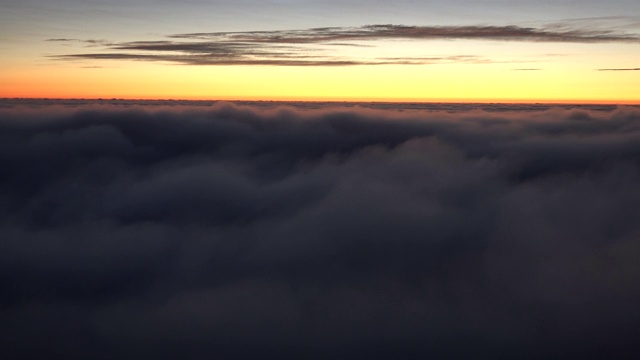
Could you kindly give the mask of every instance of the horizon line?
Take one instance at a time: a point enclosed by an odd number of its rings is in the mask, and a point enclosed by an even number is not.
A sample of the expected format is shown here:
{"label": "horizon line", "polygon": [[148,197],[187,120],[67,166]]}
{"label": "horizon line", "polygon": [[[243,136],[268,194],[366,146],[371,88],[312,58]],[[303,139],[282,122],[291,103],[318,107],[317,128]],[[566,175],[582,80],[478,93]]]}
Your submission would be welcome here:
{"label": "horizon line", "polygon": [[178,102],[182,101],[189,102],[237,102],[283,102],[336,103],[396,103],[400,104],[405,103],[446,103],[469,104],[538,104],[571,105],[575,104],[590,105],[640,105],[640,100],[599,100],[593,99],[589,100],[573,99],[417,99],[411,98],[393,99],[371,98],[355,98],[351,99],[337,98],[277,98],[269,99],[260,97],[252,98],[197,98],[129,97],[0,97],[0,101],[7,100],[23,100],[78,101],[167,101]]}

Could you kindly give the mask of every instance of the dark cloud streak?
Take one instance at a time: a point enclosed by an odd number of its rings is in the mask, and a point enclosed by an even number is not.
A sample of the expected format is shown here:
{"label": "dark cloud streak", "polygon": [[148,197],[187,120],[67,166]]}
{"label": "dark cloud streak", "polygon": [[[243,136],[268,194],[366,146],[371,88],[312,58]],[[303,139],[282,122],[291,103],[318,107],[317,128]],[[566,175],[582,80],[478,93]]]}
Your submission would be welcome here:
{"label": "dark cloud streak", "polygon": [[83,39],[63,38],[52,38],[44,40],[48,42],[67,43],[79,43],[84,44],[88,47],[99,47],[110,46],[114,44],[109,41],[101,39]]}
{"label": "dark cloud streak", "polygon": [[604,68],[602,69],[598,69],[598,71],[640,71],[640,68]]}
{"label": "dark cloud streak", "polygon": [[554,30],[542,28],[511,26],[414,26],[392,25],[370,25],[356,28],[317,28],[305,30],[241,32],[226,32],[181,34],[169,36],[171,38],[206,40],[226,40],[256,43],[298,44],[321,43],[337,41],[349,41],[395,39],[422,39],[429,40],[452,39],[505,40],[543,42],[636,42],[640,41],[639,35],[619,33],[611,31],[598,31],[578,29],[570,30]]}
{"label": "dark cloud streak", "polygon": [[[371,25],[362,27],[346,28],[336,27],[281,31],[229,32],[179,34],[167,36],[172,40],[154,41],[137,41],[114,44],[103,41],[90,40],[84,41],[92,46],[102,46],[105,53],[85,53],[54,56],[53,58],[72,60],[84,59],[97,60],[130,59],[134,60],[157,61],[190,65],[270,65],[293,66],[332,66],[403,64],[434,64],[433,59],[424,60],[417,57],[398,58],[392,61],[379,57],[367,59],[353,58],[341,58],[325,47],[334,45],[347,46],[377,46],[376,42],[392,39],[415,40],[461,40],[586,43],[619,42],[639,43],[639,35],[603,30],[537,28],[512,26],[426,26]],[[51,39],[48,41],[72,41],[69,39]],[[450,57],[446,62],[454,58]]]}

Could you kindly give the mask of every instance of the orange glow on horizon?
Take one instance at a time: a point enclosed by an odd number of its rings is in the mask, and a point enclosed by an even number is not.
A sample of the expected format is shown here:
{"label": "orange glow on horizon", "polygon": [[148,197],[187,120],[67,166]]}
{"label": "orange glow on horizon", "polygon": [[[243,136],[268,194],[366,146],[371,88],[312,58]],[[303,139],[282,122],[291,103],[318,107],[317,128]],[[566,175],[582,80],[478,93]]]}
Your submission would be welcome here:
{"label": "orange glow on horizon", "polygon": [[640,100],[590,99],[547,99],[543,98],[525,99],[491,98],[336,98],[314,97],[176,97],[166,96],[160,97],[146,96],[102,96],[98,97],[90,96],[61,96],[35,95],[29,96],[8,94],[0,97],[0,99],[25,99],[72,100],[105,101],[114,100],[137,101],[135,100],[148,101],[219,101],[240,102],[244,101],[267,102],[324,102],[347,103],[369,102],[374,103],[480,103],[490,104],[492,103],[517,104],[582,104],[605,105],[640,105]]}
{"label": "orange glow on horizon", "polygon": [[574,69],[559,65],[544,71],[515,71],[501,64],[453,64],[422,66],[283,67],[271,66],[180,66],[152,63],[118,63],[109,68],[81,67],[76,64],[57,64],[35,67],[17,67],[0,70],[0,98],[121,99],[162,99],[195,100],[380,102],[466,102],[489,103],[582,103],[605,104],[640,104],[640,94],[635,90],[640,82],[640,72],[619,73]]}

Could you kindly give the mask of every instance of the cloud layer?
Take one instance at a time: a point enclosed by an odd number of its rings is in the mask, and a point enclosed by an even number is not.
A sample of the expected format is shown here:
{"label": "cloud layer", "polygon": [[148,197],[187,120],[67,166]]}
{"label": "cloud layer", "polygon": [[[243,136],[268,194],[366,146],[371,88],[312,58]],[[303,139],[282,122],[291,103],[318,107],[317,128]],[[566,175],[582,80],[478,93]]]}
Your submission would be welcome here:
{"label": "cloud layer", "polygon": [[544,358],[632,358],[638,354],[640,283],[640,221],[640,109],[632,107],[617,108],[500,106],[479,107],[386,105],[345,107],[308,104],[277,105],[216,103],[212,106],[124,104],[16,104],[5,101],[0,107],[0,331],[4,343],[0,350],[2,358],[137,358],[346,358],[353,359]]}
{"label": "cloud layer", "polygon": [[[230,32],[176,34],[168,36],[168,40],[154,41],[136,41],[121,43],[85,40],[88,45],[104,47],[102,52],[80,53],[54,56],[61,59],[118,60],[132,60],[157,61],[190,65],[259,65],[314,66],[379,65],[398,64],[430,64],[447,62],[488,61],[480,58],[471,59],[467,56],[433,57],[428,58],[414,57],[390,58],[380,55],[363,58],[348,57],[336,50],[336,46],[376,46],[378,41],[389,40],[459,40],[592,43],[613,42],[623,42],[640,43],[640,37],[636,34],[605,30],[592,30],[554,24],[547,27],[495,26],[430,26],[374,25],[358,27],[333,27],[298,30]],[[48,39],[57,42],[68,42],[74,39]]]}

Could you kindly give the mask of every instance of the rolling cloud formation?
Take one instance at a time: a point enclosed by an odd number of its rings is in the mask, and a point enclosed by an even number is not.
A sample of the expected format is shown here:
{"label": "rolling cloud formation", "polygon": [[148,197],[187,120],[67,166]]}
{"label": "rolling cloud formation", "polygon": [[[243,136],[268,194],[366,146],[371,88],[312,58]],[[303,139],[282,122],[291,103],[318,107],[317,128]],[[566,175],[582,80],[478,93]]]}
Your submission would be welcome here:
{"label": "rolling cloud formation", "polygon": [[636,107],[418,106],[375,105],[371,106],[235,104],[191,105],[22,103],[3,101],[0,105],[0,329],[2,358],[118,358],[253,359],[257,358],[440,359],[468,358],[495,359],[554,357],[562,353],[565,359],[632,358],[638,354],[637,334],[640,329],[640,220],[640,110]]}

